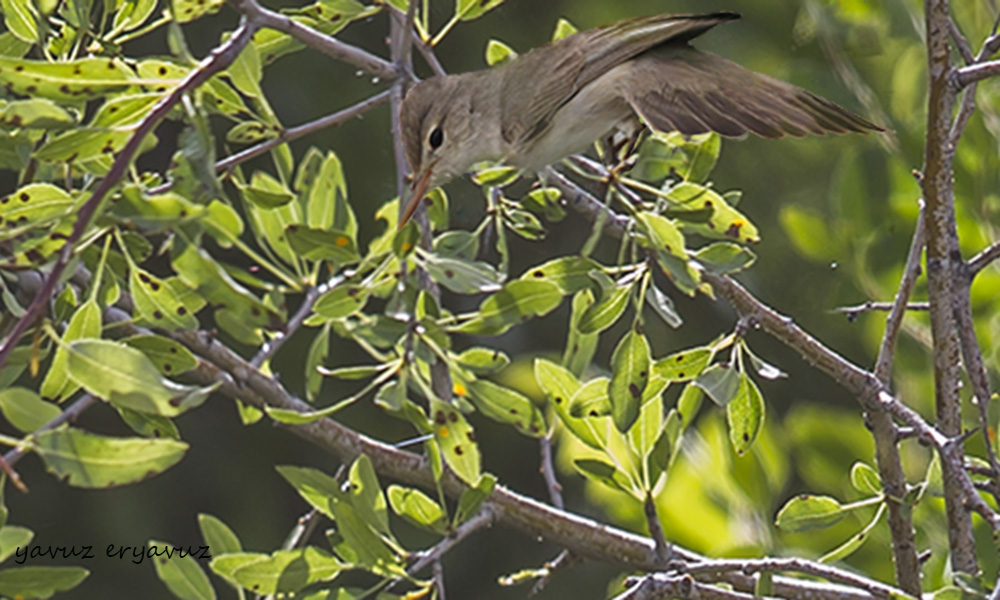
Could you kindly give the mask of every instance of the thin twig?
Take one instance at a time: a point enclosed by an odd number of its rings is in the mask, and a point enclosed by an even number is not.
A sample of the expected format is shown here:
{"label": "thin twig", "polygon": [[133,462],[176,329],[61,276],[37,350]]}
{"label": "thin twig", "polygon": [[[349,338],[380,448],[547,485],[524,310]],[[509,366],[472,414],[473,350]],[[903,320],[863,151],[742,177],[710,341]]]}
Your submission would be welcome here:
{"label": "thin twig", "polygon": [[159,100],[141,121],[121,151],[116,154],[110,169],[78,211],[74,225],[39,291],[0,348],[0,368],[4,365],[9,355],[21,337],[43,313],[67,265],[72,258],[75,246],[83,237],[103,200],[118,183],[119,179],[124,176],[128,167],[145,139],[187,94],[230,65],[252,38],[261,24],[245,16],[236,31],[226,41],[216,48],[169,93]]}
{"label": "thin twig", "polygon": [[277,30],[289,35],[298,41],[335,59],[364,70],[388,82],[395,81],[398,72],[391,63],[360,48],[348,44],[295,21],[288,16],[264,8],[254,0],[230,0],[237,10],[248,17],[259,26]]}
{"label": "thin twig", "polygon": [[654,540],[656,554],[663,560],[669,560],[671,553],[670,546],[666,541],[654,500],[651,494],[647,494],[643,504],[644,513],[650,537]]}
{"label": "thin twig", "polygon": [[345,278],[341,275],[337,275],[324,284],[310,288],[304,297],[301,304],[296,312],[284,327],[270,340],[264,343],[250,362],[254,367],[259,367],[275,354],[280,347],[299,329],[304,321],[312,312],[313,305],[322,294],[340,284]]}
{"label": "thin twig", "polygon": [[963,59],[967,65],[976,62],[976,58],[973,53],[970,45],[967,39],[957,26],[953,18],[949,18],[948,23],[949,33]]}
{"label": "thin twig", "polygon": [[564,509],[564,503],[562,493],[562,487],[558,480],[555,470],[553,459],[552,446],[552,433],[551,432],[539,439],[540,453],[540,460],[541,464],[540,469],[548,491],[550,500],[553,506],[560,509]]}
{"label": "thin twig", "polygon": [[713,559],[701,563],[684,565],[681,569],[682,572],[693,575],[737,571],[747,574],[760,573],[795,572],[814,576],[866,590],[876,596],[905,597],[909,595],[905,591],[856,574],[848,570],[817,562],[798,558],[766,558],[764,559]]}
{"label": "thin twig", "polygon": [[[99,403],[97,398],[89,394],[84,394],[59,415],[33,432],[34,435],[53,429],[65,423],[72,422],[92,405]],[[4,454],[3,459],[10,465],[16,464],[22,457],[25,453],[25,449],[21,447],[17,447]]]}
{"label": "thin twig", "polygon": [[641,578],[627,591],[617,596],[612,600],[663,600],[671,598],[689,600],[757,600],[757,595],[750,593],[744,593],[704,584],[698,582],[688,575],[677,575],[656,573]]}
{"label": "thin twig", "polygon": [[[869,312],[882,311],[880,312],[892,311],[895,305],[895,302],[872,301],[868,301],[861,304],[852,306],[838,307],[831,310],[834,312],[844,314],[851,320],[855,319],[860,315]],[[905,311],[925,311],[929,310],[929,303],[924,301],[919,302],[910,302],[906,304]]]}
{"label": "thin twig", "polygon": [[998,259],[1000,259],[1000,242],[995,242],[967,261],[966,271],[970,277],[975,277],[981,271]]}

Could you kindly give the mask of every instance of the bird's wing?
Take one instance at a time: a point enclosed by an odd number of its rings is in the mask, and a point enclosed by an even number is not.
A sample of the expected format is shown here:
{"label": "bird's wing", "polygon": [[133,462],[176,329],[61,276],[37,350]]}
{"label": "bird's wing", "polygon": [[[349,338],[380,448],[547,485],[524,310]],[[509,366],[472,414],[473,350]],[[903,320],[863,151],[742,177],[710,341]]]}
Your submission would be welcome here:
{"label": "bird's wing", "polygon": [[649,51],[632,61],[630,74],[623,83],[622,94],[639,116],[652,128],[663,132],[676,131],[689,135],[714,131],[727,136],[739,136],[750,131],[769,139],[789,135],[800,137],[809,134],[884,131],[880,127],[827,100],[795,86],[748,70],[723,58],[696,50],[686,45],[669,45]]}
{"label": "bird's wing", "polygon": [[735,13],[718,13],[701,16],[669,16],[661,15],[625,20],[607,26],[578,33],[525,54],[503,68],[503,83],[500,92],[503,129],[501,134],[508,143],[518,145],[537,136],[547,128],[555,112],[583,87],[615,66],[658,45],[676,41],[682,43],[703,33],[717,24],[738,18]]}

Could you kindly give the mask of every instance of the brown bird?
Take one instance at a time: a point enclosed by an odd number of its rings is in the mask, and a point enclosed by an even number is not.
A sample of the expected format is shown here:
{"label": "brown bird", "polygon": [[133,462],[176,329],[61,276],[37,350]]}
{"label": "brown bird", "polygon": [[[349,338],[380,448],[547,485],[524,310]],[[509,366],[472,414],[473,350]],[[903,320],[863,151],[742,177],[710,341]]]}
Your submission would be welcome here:
{"label": "brown bird", "polygon": [[413,191],[400,222],[400,227],[410,218],[427,189],[446,183],[482,160],[496,160],[534,172],[582,150],[636,116],[652,129],[663,132],[677,131],[689,135],[714,131],[726,136],[741,136],[749,131],[768,138],[814,134],[883,131],[880,127],[823,98],[801,88],[748,70],[723,58],[694,49],[688,42],[718,24],[739,18],[739,14],[724,12],[705,15],[661,15],[629,19],[572,35],[521,56],[500,67],[462,74],[434,77],[416,84],[405,97],[401,111],[402,131],[413,178]]}

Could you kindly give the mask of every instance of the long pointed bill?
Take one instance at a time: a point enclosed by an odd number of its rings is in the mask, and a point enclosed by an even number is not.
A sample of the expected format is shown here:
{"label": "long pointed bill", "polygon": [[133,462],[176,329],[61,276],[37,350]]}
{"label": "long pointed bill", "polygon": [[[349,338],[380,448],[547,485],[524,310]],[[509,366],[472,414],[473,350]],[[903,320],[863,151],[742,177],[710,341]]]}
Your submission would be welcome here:
{"label": "long pointed bill", "polygon": [[414,214],[425,194],[432,172],[435,163],[431,163],[425,170],[422,176],[418,179],[413,187],[413,191],[405,206],[397,227],[397,231],[402,229]]}

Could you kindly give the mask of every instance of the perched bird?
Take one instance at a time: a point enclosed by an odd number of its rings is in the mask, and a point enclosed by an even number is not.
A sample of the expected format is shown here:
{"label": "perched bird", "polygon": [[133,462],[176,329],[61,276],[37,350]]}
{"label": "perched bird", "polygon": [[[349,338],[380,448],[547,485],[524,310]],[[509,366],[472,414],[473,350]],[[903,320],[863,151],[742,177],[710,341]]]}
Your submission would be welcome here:
{"label": "perched bird", "polygon": [[467,171],[477,161],[496,160],[533,172],[582,150],[636,116],[653,130],[691,135],[713,131],[729,137],[752,132],[767,138],[813,134],[879,131],[884,129],[831,102],[793,85],[748,70],[728,60],[693,48],[688,42],[718,24],[740,18],[737,13],[721,12],[707,15],[660,15],[628,19],[602,27],[580,32],[531,51],[500,67],[462,74],[434,77],[417,83],[407,94],[401,107],[401,127],[411,171],[413,193],[404,210],[400,227],[411,217],[425,192]]}

